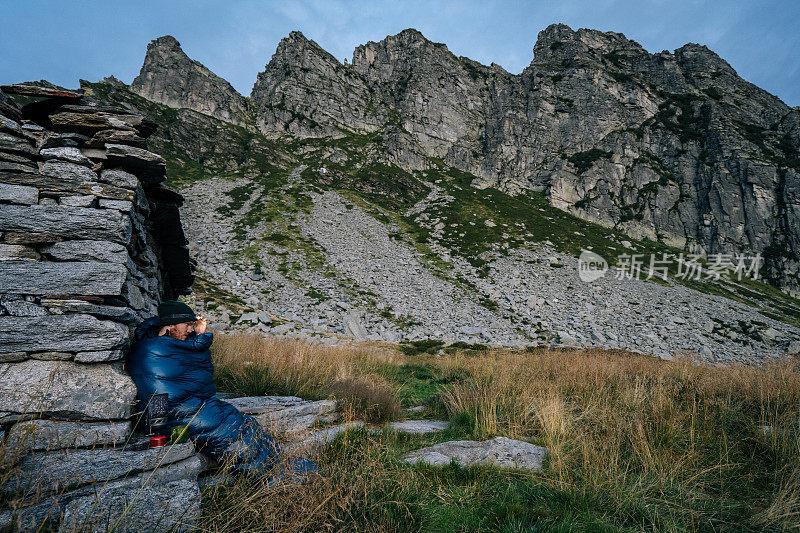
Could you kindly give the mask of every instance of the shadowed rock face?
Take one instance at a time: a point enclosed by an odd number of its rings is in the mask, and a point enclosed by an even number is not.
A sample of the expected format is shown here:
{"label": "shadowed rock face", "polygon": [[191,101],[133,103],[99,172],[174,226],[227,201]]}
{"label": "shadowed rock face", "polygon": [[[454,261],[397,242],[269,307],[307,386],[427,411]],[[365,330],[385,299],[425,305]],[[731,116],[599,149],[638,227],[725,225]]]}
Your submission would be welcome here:
{"label": "shadowed rock face", "polygon": [[[452,54],[445,45],[431,42],[414,29],[357,47],[351,64],[343,64],[297,31],[284,38],[252,90],[253,127],[271,136],[336,137],[349,133],[377,133],[378,159],[408,169],[428,169],[432,156],[478,177],[475,186],[493,186],[515,195],[530,190],[545,191],[551,204],[588,220],[623,230],[633,237],[657,240],[689,250],[709,253],[762,253],[766,259],[765,272],[774,283],[797,294],[800,283],[800,111],[739,77],[730,65],[706,47],[690,43],[674,51],[651,54],[625,35],[553,24],[539,34],[531,64],[517,75]],[[185,56],[174,39],[164,37],[151,43],[142,73],[131,86],[140,94],[168,105],[188,107],[213,116],[238,117],[242,100],[225,82]],[[190,65],[197,80],[185,74]]]}
{"label": "shadowed rock face", "polygon": [[246,111],[246,101],[228,82],[213,73],[197,61],[192,60],[183,52],[178,41],[173,36],[164,36],[152,41],[148,46],[144,62],[140,74],[133,81],[130,87],[132,91],[153,101],[177,108],[189,108],[234,124],[244,124]]}

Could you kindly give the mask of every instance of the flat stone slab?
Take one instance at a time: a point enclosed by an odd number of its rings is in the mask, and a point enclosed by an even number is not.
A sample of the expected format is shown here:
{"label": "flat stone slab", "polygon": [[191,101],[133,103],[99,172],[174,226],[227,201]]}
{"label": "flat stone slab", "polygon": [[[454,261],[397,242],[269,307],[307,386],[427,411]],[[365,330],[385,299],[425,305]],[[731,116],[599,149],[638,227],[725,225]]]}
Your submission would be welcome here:
{"label": "flat stone slab", "polygon": [[111,164],[118,164],[132,170],[142,181],[148,185],[154,185],[163,181],[166,173],[166,167],[165,160],[159,155],[144,149],[126,145],[118,144],[106,144],[106,152],[108,159]]}
{"label": "flat stone slab", "polygon": [[56,89],[26,84],[11,84],[0,86],[0,90],[8,94],[15,94],[29,96],[40,97],[59,98],[71,100],[79,100],[83,95],[83,91],[71,91],[63,89]]}
{"label": "flat stone slab", "polygon": [[486,441],[451,441],[424,448],[404,455],[404,461],[413,464],[422,463],[437,466],[443,466],[449,464],[453,461],[464,467],[476,465],[492,465],[505,468],[514,468],[535,471],[541,470],[548,449],[522,441],[501,437],[497,437]]}
{"label": "flat stone slab", "polygon": [[122,448],[110,449],[91,449],[81,450],[69,449],[52,452],[34,453],[27,455],[19,464],[18,469],[3,488],[6,492],[31,491],[52,493],[61,491],[66,487],[75,487],[91,483],[103,482],[124,478],[134,474],[149,471],[182,461],[195,455],[194,444],[188,443],[169,445],[154,449],[130,450]]}
{"label": "flat stone slab", "polygon": [[93,261],[119,263],[124,265],[129,257],[126,247],[118,243],[114,243],[106,241],[86,240],[69,240],[71,241],[59,242],[45,248],[42,251],[45,255],[56,261]]}
{"label": "flat stone slab", "polygon": [[335,437],[345,431],[364,427],[363,421],[353,421],[313,432],[302,440],[292,443],[283,447],[285,453],[306,453],[320,448],[332,442]]}
{"label": "flat stone slab", "polygon": [[436,420],[408,420],[410,421],[396,422],[392,422],[388,424],[389,428],[396,431],[405,433],[418,434],[430,433],[442,431],[448,427],[449,423],[448,421]]}
{"label": "flat stone slab", "polygon": [[[29,351],[33,352],[58,351],[66,352],[83,351],[97,351],[119,349],[127,347],[129,340],[128,328],[117,322],[106,320],[99,320],[93,316],[85,314],[68,314],[25,317],[0,316],[0,352]],[[42,335],[31,335],[31,332],[42,332]]]}
{"label": "flat stone slab", "polygon": [[[132,226],[130,218],[115,210],[59,206],[34,205],[30,206],[0,205],[0,231],[42,233],[63,238],[107,241],[108,240],[127,245],[131,238]],[[121,198],[130,201],[134,193],[130,193],[130,198]]]}
{"label": "flat stone slab", "polygon": [[254,416],[262,426],[271,431],[289,433],[300,431],[311,428],[322,418],[335,413],[338,403],[334,400],[327,400],[311,401],[291,396],[263,396],[259,397],[243,397],[224,400],[231,404],[242,412]]}
{"label": "flat stone slab", "polygon": [[72,448],[109,445],[120,446],[129,438],[133,424],[129,421],[107,422],[82,422],[51,420],[32,420],[17,423],[9,431],[6,446],[17,453],[25,453],[33,451],[43,451]]}
{"label": "flat stone slab", "polygon": [[0,201],[9,202],[17,204],[30,205],[38,204],[38,196],[39,192],[37,188],[23,185],[13,185],[0,183]]}
{"label": "flat stone slab", "polygon": [[255,415],[305,404],[310,402],[294,396],[256,396],[254,397],[246,397],[226,398],[225,401],[235,407],[241,412],[246,414]]}
{"label": "flat stone slab", "polygon": [[[149,483],[145,481],[136,486],[132,483],[120,482],[107,486],[97,494],[74,499],[66,506],[59,531],[106,531],[110,524],[118,523],[114,530],[123,533],[137,533],[162,531],[181,532],[196,531],[201,509],[200,490],[196,479],[183,479],[155,482],[151,479]],[[137,478],[147,478],[147,474],[141,474]]]}
{"label": "flat stone slab", "polygon": [[[3,268],[0,272],[0,293],[43,295],[55,295],[62,294],[116,296],[121,295],[128,272],[123,258],[118,263],[100,262],[109,258],[110,252],[104,253],[103,248],[98,248],[98,255],[101,261],[86,261],[82,258],[74,262],[52,262],[4,261]],[[66,257],[79,255],[78,246],[58,247],[56,253]],[[123,255],[127,259],[127,250]],[[118,256],[123,257],[122,252]]]}

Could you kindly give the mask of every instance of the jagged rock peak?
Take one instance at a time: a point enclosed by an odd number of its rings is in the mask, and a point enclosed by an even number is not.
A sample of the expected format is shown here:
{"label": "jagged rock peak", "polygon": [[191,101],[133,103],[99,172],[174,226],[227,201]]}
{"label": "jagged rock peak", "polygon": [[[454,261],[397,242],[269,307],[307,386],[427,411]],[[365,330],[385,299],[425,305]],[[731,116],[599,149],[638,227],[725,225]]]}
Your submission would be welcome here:
{"label": "jagged rock peak", "polygon": [[397,34],[388,36],[379,42],[371,41],[357,47],[354,51],[352,64],[358,69],[364,69],[372,63],[377,56],[382,56],[386,59],[391,60],[399,56],[417,55],[423,50],[437,49],[451,55],[445,44],[432,42],[416,29],[409,28],[403,30]]}
{"label": "jagged rock peak", "polygon": [[456,56],[450,52],[445,44],[432,42],[416,29],[406,29],[397,34],[388,36],[379,42],[370,41],[354,49],[352,64],[356,72],[373,79],[379,78],[385,82],[395,77],[407,76],[420,67],[428,71],[434,65],[449,65],[454,68],[458,68]]}
{"label": "jagged rock peak", "polygon": [[274,66],[279,63],[284,63],[296,61],[302,61],[297,66],[303,66],[307,63],[322,58],[326,61],[332,62],[340,65],[341,63],[331,54],[314,41],[309,39],[300,31],[292,31],[288,36],[283,38],[279,43],[275,53],[272,57],[267,67]]}
{"label": "jagged rock peak", "polygon": [[247,108],[245,99],[225,80],[215,74],[200,63],[189,58],[182,49],[178,40],[168,34],[149,42],[142,68],[139,75],[134,79],[130,87],[132,91],[148,99],[174,108],[188,108],[236,124],[243,124]]}
{"label": "jagged rock peak", "polygon": [[102,79],[102,82],[107,84],[112,85],[119,87],[126,87],[126,84],[117,78],[113,75],[110,75]]}
{"label": "jagged rock peak", "polygon": [[[307,137],[335,136],[341,134],[341,129],[363,133],[375,131],[385,120],[387,112],[373,97],[365,81],[312,40],[307,39],[300,31],[293,31],[278,44],[276,51],[263,71],[259,73],[251,93],[251,103],[257,111],[256,122],[258,128],[269,133],[286,133]],[[319,105],[323,101],[330,105]]]}
{"label": "jagged rock peak", "polygon": [[319,79],[336,78],[338,73],[343,67],[339,61],[314,41],[307,38],[299,31],[293,31],[280,41],[273,55],[263,71],[259,73],[250,95],[253,103],[257,106],[269,106],[273,104],[274,94],[283,81],[288,78],[300,78],[311,83]]}
{"label": "jagged rock peak", "polygon": [[154,40],[148,45],[148,49],[153,48],[158,48],[166,50],[173,50],[183,54],[179,41],[174,37],[170,35],[164,35]]}
{"label": "jagged rock peak", "polygon": [[575,30],[564,24],[550,24],[550,26],[539,32],[533,51],[534,55],[534,63],[556,62],[566,59],[599,59],[602,55],[617,51],[623,51],[648,54],[646,50],[638,43],[627,38],[624,34],[610,31],[604,32],[597,30],[582,28]]}
{"label": "jagged rock peak", "polygon": [[704,45],[693,43],[688,43],[683,46],[675,50],[675,55],[679,62],[698,72],[704,71],[708,75],[717,75],[724,73],[736,76],[737,74],[730,64]]}
{"label": "jagged rock peak", "polygon": [[435,43],[426,38],[421,32],[413,28],[407,28],[397,34],[385,37],[384,41],[389,42],[398,42],[408,44],[414,43],[417,44],[432,44],[447,47],[441,43]]}

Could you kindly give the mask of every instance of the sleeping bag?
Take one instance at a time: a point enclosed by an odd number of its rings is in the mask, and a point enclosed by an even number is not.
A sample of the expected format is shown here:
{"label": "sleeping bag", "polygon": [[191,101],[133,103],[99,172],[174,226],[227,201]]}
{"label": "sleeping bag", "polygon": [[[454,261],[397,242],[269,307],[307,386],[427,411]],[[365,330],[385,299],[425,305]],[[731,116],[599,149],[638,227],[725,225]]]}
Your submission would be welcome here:
{"label": "sleeping bag", "polygon": [[[138,389],[137,398],[142,412],[153,394],[167,393],[169,406],[168,423],[171,427],[186,425],[188,438],[192,440],[199,451],[231,466],[235,473],[259,473],[269,471],[274,465],[280,452],[279,447],[253,417],[243,414],[231,405],[217,398],[210,349],[213,339],[213,333],[191,334],[183,341],[167,336],[156,336],[160,325],[158,316],[144,321],[137,329],[126,367]],[[313,463],[301,459],[293,461],[291,468],[297,475],[315,470]]]}

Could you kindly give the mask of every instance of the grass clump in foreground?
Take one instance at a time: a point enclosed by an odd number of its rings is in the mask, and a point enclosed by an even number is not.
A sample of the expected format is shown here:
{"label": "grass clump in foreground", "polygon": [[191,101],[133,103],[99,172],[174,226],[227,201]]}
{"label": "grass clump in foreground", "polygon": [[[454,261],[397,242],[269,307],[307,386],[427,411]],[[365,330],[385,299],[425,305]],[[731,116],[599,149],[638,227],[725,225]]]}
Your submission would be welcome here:
{"label": "grass clump in foreground", "polygon": [[372,422],[380,422],[393,419],[399,415],[399,408],[394,392],[387,380],[374,371],[381,366],[391,364],[394,353],[379,355],[364,349],[344,347],[321,347],[298,341],[288,341],[241,335],[225,336],[219,335],[212,348],[215,367],[215,380],[220,390],[246,396],[271,395],[292,395],[311,400],[317,400],[335,396],[340,400],[348,414]]}
{"label": "grass clump in foreground", "polygon": [[[416,435],[361,431],[349,433],[315,457],[322,475],[308,485],[280,494],[245,479],[203,496],[204,530],[293,531],[578,531],[582,530],[623,531],[795,531],[800,520],[800,364],[794,359],[758,367],[705,367],[604,350],[559,350],[460,352],[409,356],[375,348],[316,348],[302,343],[227,336],[217,340],[215,355],[221,389],[232,386],[237,392],[294,394],[314,398],[342,393],[334,388],[337,381],[359,379],[365,387],[389,388],[395,402],[422,401],[432,412],[450,417],[450,428],[442,434]],[[482,439],[496,435],[525,439],[550,449],[544,470],[536,473],[480,468],[406,466],[401,454],[443,440]],[[392,399],[367,398],[361,405]]]}

